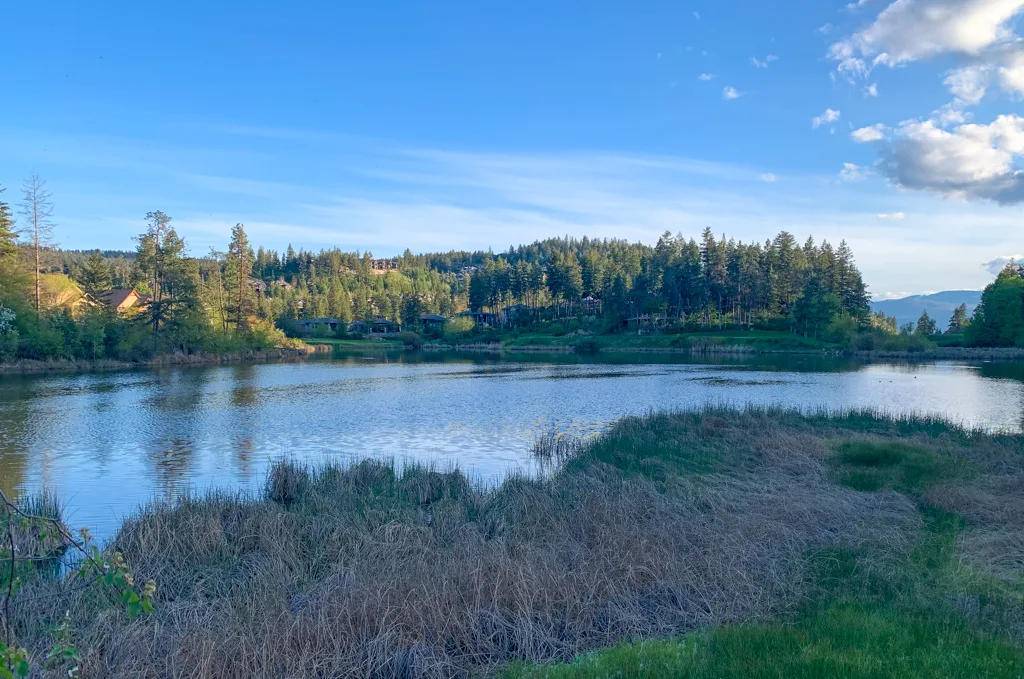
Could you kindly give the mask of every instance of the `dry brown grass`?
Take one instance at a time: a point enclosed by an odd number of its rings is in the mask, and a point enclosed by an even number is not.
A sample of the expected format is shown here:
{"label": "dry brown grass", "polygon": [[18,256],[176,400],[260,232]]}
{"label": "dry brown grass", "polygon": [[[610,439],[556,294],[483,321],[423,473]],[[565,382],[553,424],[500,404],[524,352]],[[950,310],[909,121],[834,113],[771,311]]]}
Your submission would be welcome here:
{"label": "dry brown grass", "polygon": [[[22,638],[39,655],[48,646],[44,628],[70,608],[83,661],[81,677],[218,678],[439,677],[487,674],[513,660],[559,660],[624,640],[671,635],[724,622],[764,619],[799,606],[807,598],[806,553],[817,547],[865,549],[877,561],[908,552],[922,521],[911,499],[894,492],[861,493],[832,484],[826,459],[838,426],[849,436],[856,422],[826,427],[810,418],[720,412],[658,416],[624,421],[610,435],[580,451],[564,470],[543,481],[512,477],[493,491],[474,487],[460,474],[411,469],[399,477],[388,467],[374,462],[310,471],[286,464],[271,473],[264,499],[214,495],[146,509],[123,526],[112,547],[124,552],[138,579],[154,577],[159,584],[154,615],[130,621],[93,591],[39,599],[59,585],[44,581],[26,586],[17,610]],[[875,434],[898,425],[878,421]]]}

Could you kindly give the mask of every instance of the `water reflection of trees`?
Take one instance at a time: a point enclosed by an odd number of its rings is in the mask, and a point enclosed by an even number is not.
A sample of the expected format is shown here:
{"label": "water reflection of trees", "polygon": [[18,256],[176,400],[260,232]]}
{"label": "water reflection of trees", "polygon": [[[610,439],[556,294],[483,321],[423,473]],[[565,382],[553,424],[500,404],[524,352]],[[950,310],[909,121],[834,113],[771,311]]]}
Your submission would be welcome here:
{"label": "water reflection of trees", "polygon": [[6,385],[0,398],[0,487],[10,497],[15,497],[25,489],[25,478],[29,464],[31,432],[32,401],[35,395],[28,380],[17,379]]}

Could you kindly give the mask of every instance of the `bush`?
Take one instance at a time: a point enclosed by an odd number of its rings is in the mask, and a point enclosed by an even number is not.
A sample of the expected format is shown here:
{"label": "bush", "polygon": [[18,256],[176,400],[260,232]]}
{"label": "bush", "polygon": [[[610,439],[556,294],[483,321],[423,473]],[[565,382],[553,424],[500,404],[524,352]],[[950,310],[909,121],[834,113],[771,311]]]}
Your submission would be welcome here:
{"label": "bush", "polygon": [[411,349],[417,349],[421,348],[422,344],[421,338],[416,332],[405,331],[398,334],[398,339],[402,341],[405,347]]}

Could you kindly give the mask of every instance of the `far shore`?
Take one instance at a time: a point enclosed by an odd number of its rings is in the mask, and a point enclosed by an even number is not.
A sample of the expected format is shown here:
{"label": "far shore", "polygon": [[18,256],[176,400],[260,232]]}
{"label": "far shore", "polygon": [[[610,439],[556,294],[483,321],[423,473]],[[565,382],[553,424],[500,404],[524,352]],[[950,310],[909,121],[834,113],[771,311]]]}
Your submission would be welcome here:
{"label": "far shore", "polygon": [[83,360],[69,359],[38,360],[22,359],[11,362],[0,362],[0,375],[9,374],[30,374],[60,372],[87,372],[110,371],[178,366],[193,366],[219,364],[257,363],[299,361],[317,351],[309,346],[310,350],[290,348],[282,348],[265,351],[251,351],[222,354],[187,354],[179,353],[162,355],[146,361],[120,361],[108,359]]}
{"label": "far shore", "polygon": [[[453,344],[428,342],[416,348],[426,352],[453,352],[511,354],[606,354],[627,355],[662,354],[702,356],[751,355],[805,355],[847,357],[880,360],[918,361],[1024,361],[1024,348],[994,348],[944,347],[918,352],[892,351],[853,351],[834,348],[810,348],[757,346],[748,344],[698,343],[681,346],[662,344],[605,345],[591,337],[581,336],[586,342],[551,344],[517,344],[506,342]],[[365,340],[314,340],[307,340],[306,349],[282,348],[266,351],[237,352],[226,354],[167,354],[145,361],[120,361],[107,359],[85,360],[68,359],[40,360],[23,359],[11,362],[0,362],[0,375],[114,371],[146,368],[301,361],[315,354],[329,354],[335,350],[350,351],[400,351],[415,350],[397,341]]]}

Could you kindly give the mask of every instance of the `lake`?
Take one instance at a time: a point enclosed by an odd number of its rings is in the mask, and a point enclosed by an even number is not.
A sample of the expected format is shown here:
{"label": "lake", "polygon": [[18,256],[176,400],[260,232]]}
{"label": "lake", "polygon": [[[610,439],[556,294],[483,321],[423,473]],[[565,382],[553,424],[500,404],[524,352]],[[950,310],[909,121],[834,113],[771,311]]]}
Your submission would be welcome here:
{"label": "lake", "polygon": [[71,527],[89,526],[95,535],[108,536],[126,515],[151,498],[169,498],[186,491],[216,488],[250,491],[262,486],[269,463],[283,457],[314,463],[370,457],[428,461],[443,467],[455,465],[481,481],[496,480],[513,470],[536,471],[529,448],[540,435],[556,432],[591,435],[623,415],[712,404],[779,404],[802,408],[874,408],[897,413],[927,413],[974,426],[1020,432],[1024,418],[1024,363],[967,363],[889,364],[806,356],[778,356],[697,360],[680,356],[516,356],[381,353],[345,355],[302,363],[218,366],[61,375],[0,376],[0,488],[16,494],[49,487],[65,502]]}

